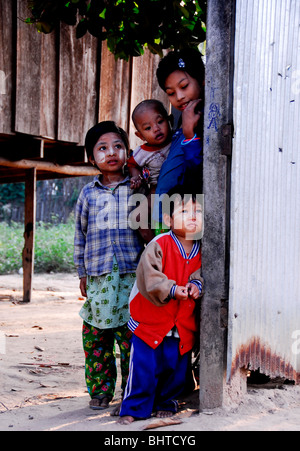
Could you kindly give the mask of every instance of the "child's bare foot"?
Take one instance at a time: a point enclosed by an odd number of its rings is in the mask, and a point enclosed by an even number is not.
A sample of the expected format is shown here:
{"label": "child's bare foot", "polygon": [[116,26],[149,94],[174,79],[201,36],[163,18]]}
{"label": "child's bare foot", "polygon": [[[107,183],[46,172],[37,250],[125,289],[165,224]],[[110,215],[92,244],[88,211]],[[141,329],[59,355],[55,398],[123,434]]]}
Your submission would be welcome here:
{"label": "child's bare foot", "polygon": [[168,418],[174,416],[174,413],[170,411],[157,411],[156,416],[158,418]]}
{"label": "child's bare foot", "polygon": [[101,399],[97,398],[94,398],[90,401],[89,405],[91,409],[96,410],[100,410],[107,409],[109,406],[109,399],[106,397],[105,397]]}
{"label": "child's bare foot", "polygon": [[120,417],[119,421],[118,419],[118,424],[125,425],[129,425],[135,421],[135,418],[131,416],[122,416],[124,417]]}
{"label": "child's bare foot", "polygon": [[113,416],[119,416],[120,414],[122,403],[120,403],[120,404],[116,406],[113,410],[110,415]]}

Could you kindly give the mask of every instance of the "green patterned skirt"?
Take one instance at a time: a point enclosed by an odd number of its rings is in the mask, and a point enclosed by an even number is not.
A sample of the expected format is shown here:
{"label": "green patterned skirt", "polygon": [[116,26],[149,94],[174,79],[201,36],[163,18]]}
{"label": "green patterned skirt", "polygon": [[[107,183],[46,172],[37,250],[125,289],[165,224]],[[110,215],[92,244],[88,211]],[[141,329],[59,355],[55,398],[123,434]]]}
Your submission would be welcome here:
{"label": "green patterned skirt", "polygon": [[130,293],[136,279],[135,273],[120,275],[116,260],[114,260],[112,272],[98,277],[90,276],[87,277],[87,299],[79,314],[85,322],[97,328],[102,329],[116,328],[127,323],[130,319],[129,306],[129,299]]}
{"label": "green patterned skirt", "polygon": [[92,276],[87,276],[87,299],[80,311],[80,315],[84,321],[83,326],[83,346],[86,358],[85,371],[85,375],[88,391],[91,397],[101,398],[106,397],[110,400],[114,397],[117,375],[117,370],[115,348],[117,342],[120,349],[120,362],[122,377],[122,390],[126,389],[125,388],[128,376],[130,353],[130,345],[131,333],[126,324],[130,320],[129,306],[129,299],[130,293],[136,278],[135,273],[120,275],[116,259],[114,259],[113,265],[113,269],[111,273],[96,277]]}

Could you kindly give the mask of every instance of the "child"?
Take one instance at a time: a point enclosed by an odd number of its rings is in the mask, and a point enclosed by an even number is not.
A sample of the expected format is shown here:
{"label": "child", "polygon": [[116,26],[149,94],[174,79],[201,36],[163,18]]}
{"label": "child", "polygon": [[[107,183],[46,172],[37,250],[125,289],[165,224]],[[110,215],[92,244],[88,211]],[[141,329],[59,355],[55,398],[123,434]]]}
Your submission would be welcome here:
{"label": "child", "polygon": [[114,349],[116,339],[121,352],[122,390],[125,388],[128,374],[131,333],[127,326],[129,318],[128,298],[135,279],[135,272],[142,247],[138,234],[126,225],[128,211],[122,207],[133,192],[130,188],[130,178],[123,175],[129,147],[127,134],[112,121],[104,121],[91,128],[86,135],[85,146],[89,161],[101,171],[101,175],[83,188],[77,202],[74,261],[79,275],[81,293],[87,299],[79,314],[83,319],[83,343],[86,359],[85,372],[88,391],[91,397],[90,406],[93,410],[107,408],[115,393],[116,377],[116,365]]}
{"label": "child", "polygon": [[154,193],[156,188],[158,176],[162,165],[166,159],[170,150],[172,134],[169,122],[170,118],[162,103],[157,100],[152,99],[143,101],[136,106],[132,114],[132,119],[136,129],[136,134],[145,144],[137,147],[133,152],[127,163],[131,177],[132,188],[139,188],[143,179],[150,185],[150,192]]}
{"label": "child", "polygon": [[156,221],[161,222],[162,218],[158,203],[159,197],[177,185],[184,185],[186,193],[193,192],[202,193],[202,138],[203,128],[202,121],[203,117],[202,112],[202,103],[204,96],[204,81],[205,71],[200,52],[193,49],[187,49],[176,52],[169,52],[160,62],[157,71],[157,77],[160,87],[166,92],[173,107],[181,112],[181,126],[174,134],[170,151],[166,160],[162,166],[159,176],[156,192],[153,217]]}
{"label": "child", "polygon": [[188,366],[190,352],[194,344],[197,324],[194,312],[196,304],[195,300],[200,297],[202,290],[202,283],[200,275],[201,261],[200,242],[191,238],[198,238],[202,228],[202,207],[195,195],[184,195],[180,186],[168,214],[164,213],[164,222],[172,229],[167,233],[161,234],[149,243],[142,255],[137,270],[137,280],[130,295],[130,310],[131,316],[129,327],[133,333],[129,376],[120,413],[120,424],[129,424],[137,419],[148,418],[156,411],[156,416],[161,418],[173,415],[177,410],[177,398],[184,390]]}
{"label": "child", "polygon": [[148,243],[154,238],[155,234],[151,227],[151,195],[155,193],[158,178],[161,167],[168,155],[171,146],[172,132],[170,125],[170,118],[162,103],[154,99],[143,101],[136,106],[132,114],[132,119],[136,129],[136,135],[142,140],[146,142],[142,145],[137,147],[133,152],[127,163],[131,177],[131,187],[137,190],[141,187],[142,182],[146,182],[149,187],[149,192],[146,201],[140,205],[139,211],[144,211],[145,218],[149,218],[149,223],[139,228],[139,232],[144,241]]}

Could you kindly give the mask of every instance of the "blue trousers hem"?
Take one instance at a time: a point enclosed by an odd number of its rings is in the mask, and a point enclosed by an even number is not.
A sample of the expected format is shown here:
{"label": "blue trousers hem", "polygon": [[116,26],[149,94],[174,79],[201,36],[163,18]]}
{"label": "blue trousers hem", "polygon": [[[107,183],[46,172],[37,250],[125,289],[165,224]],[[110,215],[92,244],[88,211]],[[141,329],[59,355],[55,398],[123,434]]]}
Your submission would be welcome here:
{"label": "blue trousers hem", "polygon": [[133,334],[132,341],[129,375],[123,399],[120,416],[130,416],[141,419],[150,418],[153,412],[158,411],[168,411],[176,413],[178,409],[178,404],[176,399],[182,392],[185,386],[188,364],[188,354],[181,356],[179,350],[179,339],[172,337],[166,337],[157,349],[153,349]]}

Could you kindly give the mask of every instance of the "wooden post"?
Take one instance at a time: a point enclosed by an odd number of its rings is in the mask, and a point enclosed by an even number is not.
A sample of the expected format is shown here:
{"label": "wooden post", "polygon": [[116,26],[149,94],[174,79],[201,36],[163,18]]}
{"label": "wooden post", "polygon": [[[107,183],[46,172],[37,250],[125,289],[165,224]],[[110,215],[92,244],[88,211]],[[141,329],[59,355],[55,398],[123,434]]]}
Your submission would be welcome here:
{"label": "wooden post", "polygon": [[25,242],[23,252],[23,302],[31,302],[32,282],[34,267],[34,247],[35,233],[36,211],[36,168],[26,170],[25,193],[25,227],[24,236]]}
{"label": "wooden post", "polygon": [[229,246],[229,214],[230,186],[230,156],[224,156],[229,154],[230,142],[230,124],[232,124],[232,98],[234,23],[235,0],[209,0],[206,23],[207,27],[206,73],[205,78],[205,101],[203,180],[203,187],[205,207],[204,212],[204,219],[205,229],[202,248],[202,261],[203,275],[205,282],[205,292],[201,305],[200,342],[200,411],[223,406],[224,380],[226,364],[227,328],[227,308],[229,293]]}

